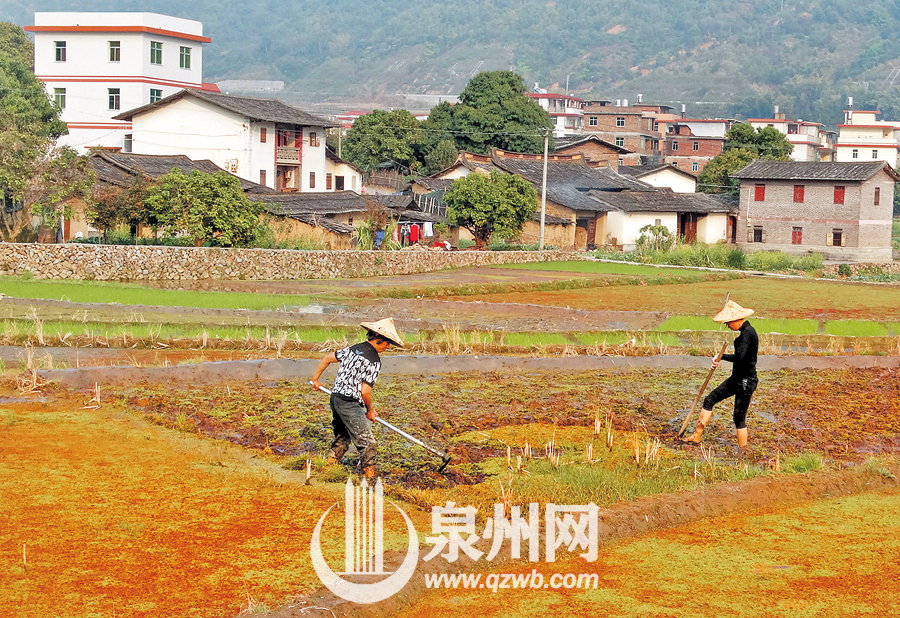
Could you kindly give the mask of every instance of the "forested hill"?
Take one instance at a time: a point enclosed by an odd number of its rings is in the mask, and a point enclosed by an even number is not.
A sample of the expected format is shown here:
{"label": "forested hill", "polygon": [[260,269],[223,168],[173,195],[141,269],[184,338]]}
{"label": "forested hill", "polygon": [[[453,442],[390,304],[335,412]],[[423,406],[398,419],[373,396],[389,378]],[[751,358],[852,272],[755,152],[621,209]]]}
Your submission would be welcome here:
{"label": "forested hill", "polygon": [[288,90],[281,97],[298,101],[374,101],[379,95],[396,93],[447,94],[459,92],[475,71],[511,68],[522,74],[529,86],[536,82],[555,91],[563,91],[568,77],[569,91],[585,98],[634,99],[641,92],[645,101],[688,104],[689,115],[771,116],[773,104],[792,117],[832,124],[839,122],[847,95],[855,96],[855,107],[878,107],[887,118],[900,119],[900,101],[895,101],[900,81],[891,71],[900,61],[900,3],[850,0],[646,0],[640,3],[603,0],[476,0],[399,2],[395,0],[276,1],[272,0],[158,0],[150,4],[136,0],[95,0],[77,4],[69,0],[3,0],[0,4],[0,19],[24,25],[33,23],[33,11],[86,10],[151,11],[200,20],[213,42],[204,50],[205,81],[232,79],[284,79]]}

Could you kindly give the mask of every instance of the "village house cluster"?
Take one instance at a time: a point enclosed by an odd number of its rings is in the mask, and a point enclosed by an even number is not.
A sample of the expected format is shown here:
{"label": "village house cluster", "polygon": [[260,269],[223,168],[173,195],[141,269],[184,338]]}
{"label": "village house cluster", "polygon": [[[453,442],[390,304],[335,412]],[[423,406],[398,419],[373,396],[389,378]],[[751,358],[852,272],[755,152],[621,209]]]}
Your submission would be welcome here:
{"label": "village house cluster", "polygon": [[[363,111],[325,118],[274,99],[231,95],[202,80],[203,46],[211,42],[200,22],[151,13],[52,12],[35,14],[34,25],[26,27],[35,37],[35,72],[59,106],[70,133],[59,141],[89,155],[100,182],[122,186],[139,174],[158,176],[173,169],[225,170],[239,177],[250,199],[262,201],[269,212],[285,219],[289,234],[311,235],[334,248],[349,248],[352,232],[374,200],[390,210],[401,223],[423,231],[442,221],[441,197],[455,179],[486,170],[523,176],[541,192],[544,157],[494,150],[488,156],[462,152],[448,169],[410,183],[390,172],[363,173],[325,145],[326,130],[344,131]],[[723,151],[726,133],[737,121],[730,119],[689,118],[685,108],[627,100],[588,100],[536,88],[528,95],[550,113],[556,150],[548,159],[545,244],[575,250],[602,246],[632,249],[644,225],[664,226],[689,242],[730,243],[747,251],[779,249],[796,255],[816,252],[841,261],[890,260],[893,195],[900,141],[900,122],[879,121],[877,110],[852,110],[852,99],[836,133],[816,122],[788,119],[775,107],[773,117],[746,120],[753,128],[774,127],[794,145],[791,162],[756,161],[735,175],[741,181],[739,199],[697,193],[697,176],[711,159]],[[85,221],[72,221],[66,226],[65,238],[96,233]],[[520,242],[537,242],[541,222],[539,215],[522,230]],[[460,231],[454,229],[452,242],[458,242]]]}

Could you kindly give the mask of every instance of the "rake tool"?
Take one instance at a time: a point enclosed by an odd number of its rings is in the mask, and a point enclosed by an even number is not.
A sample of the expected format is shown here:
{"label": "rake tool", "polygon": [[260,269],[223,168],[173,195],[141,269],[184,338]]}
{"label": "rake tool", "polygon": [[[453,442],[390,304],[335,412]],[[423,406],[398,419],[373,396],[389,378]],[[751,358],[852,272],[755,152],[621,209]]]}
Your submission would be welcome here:
{"label": "rake tool", "polygon": [[[688,413],[685,418],[677,435],[678,438],[682,437],[686,430],[696,407],[699,402],[715,371],[715,367],[712,367],[709,372]],[[720,351],[715,358],[715,362],[719,362],[724,354],[729,344],[726,341],[723,345]]]}
{"label": "rake tool", "polygon": [[[379,423],[388,429],[398,434],[407,440],[421,447],[442,459],[442,465],[438,468],[438,472],[442,473],[451,460],[451,455],[442,452],[432,447],[381,418],[376,416],[375,421]],[[332,391],[324,386],[318,390],[330,395]],[[310,381],[309,383],[315,387],[314,383]]]}

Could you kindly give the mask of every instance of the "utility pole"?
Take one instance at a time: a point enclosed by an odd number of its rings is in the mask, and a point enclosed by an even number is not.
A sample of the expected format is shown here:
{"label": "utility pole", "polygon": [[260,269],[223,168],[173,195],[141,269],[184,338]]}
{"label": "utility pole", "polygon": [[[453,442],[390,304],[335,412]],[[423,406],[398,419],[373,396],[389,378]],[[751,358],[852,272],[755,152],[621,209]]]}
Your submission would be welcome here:
{"label": "utility pole", "polygon": [[547,186],[548,152],[549,138],[551,129],[545,127],[544,142],[544,152],[543,163],[542,186],[541,212],[540,225],[540,238],[539,249],[544,250],[545,232],[546,202]]}

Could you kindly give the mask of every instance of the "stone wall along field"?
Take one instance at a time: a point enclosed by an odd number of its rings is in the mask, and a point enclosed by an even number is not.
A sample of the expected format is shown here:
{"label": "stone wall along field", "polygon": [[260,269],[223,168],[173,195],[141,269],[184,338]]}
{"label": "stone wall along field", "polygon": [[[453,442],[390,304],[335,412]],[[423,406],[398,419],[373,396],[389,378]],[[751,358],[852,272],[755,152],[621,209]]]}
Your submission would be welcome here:
{"label": "stone wall along field", "polygon": [[539,262],[580,259],[576,254],[559,251],[451,251],[430,250],[394,251],[312,251],[109,245],[65,244],[32,244],[0,243],[0,274],[19,275],[29,272],[37,279],[81,279],[105,281],[173,281],[210,279],[229,280],[284,280],[354,278],[428,272],[454,268],[513,263]]}

